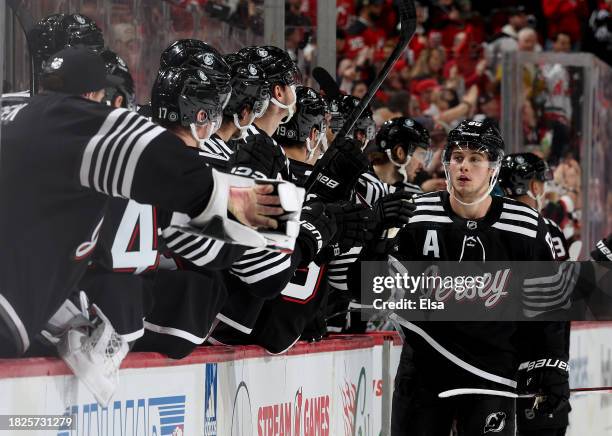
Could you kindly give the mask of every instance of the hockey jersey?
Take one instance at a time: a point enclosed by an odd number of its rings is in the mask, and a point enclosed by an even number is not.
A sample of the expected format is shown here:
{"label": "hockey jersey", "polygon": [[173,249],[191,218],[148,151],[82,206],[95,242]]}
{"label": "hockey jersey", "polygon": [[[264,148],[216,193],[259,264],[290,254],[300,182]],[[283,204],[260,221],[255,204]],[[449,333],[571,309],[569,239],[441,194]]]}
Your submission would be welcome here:
{"label": "hockey jersey", "polygon": [[30,335],[38,333],[47,319],[76,287],[85,270],[88,259],[96,245],[109,196],[128,198],[196,216],[203,211],[212,192],[213,182],[211,170],[195,161],[179,138],[135,113],[122,109],[115,109],[74,96],[50,93],[37,95],[14,116],[14,120],[2,130],[2,159],[0,163],[0,209],[12,212],[0,214],[0,288],[6,301],[4,311],[28,317],[25,329]]}
{"label": "hockey jersey", "polygon": [[[406,261],[552,261],[554,257],[546,224],[536,211],[521,203],[504,197],[492,197],[492,203],[485,217],[479,220],[467,220],[455,214],[450,205],[449,193],[441,191],[415,197],[417,208],[409,223],[400,231],[397,258]],[[508,322],[409,322],[402,319],[401,323],[407,335],[407,340],[417,353],[434,354],[440,361],[460,368],[472,376],[470,387],[477,387],[481,384],[492,383],[507,389],[516,388],[514,376],[521,359],[529,360],[534,357],[530,343],[516,343],[518,337],[524,337],[522,323]],[[556,334],[565,328],[563,323],[544,322],[531,330],[529,336],[540,348],[535,352],[543,357],[560,357],[567,359],[565,338]]]}

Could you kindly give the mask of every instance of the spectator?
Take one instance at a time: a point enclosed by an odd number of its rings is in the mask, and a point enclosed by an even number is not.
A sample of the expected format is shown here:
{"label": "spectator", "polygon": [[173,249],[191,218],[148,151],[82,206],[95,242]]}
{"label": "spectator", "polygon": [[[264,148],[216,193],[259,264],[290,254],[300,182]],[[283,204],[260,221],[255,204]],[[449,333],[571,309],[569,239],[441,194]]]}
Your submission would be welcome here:
{"label": "spectator", "polygon": [[553,52],[560,53],[567,53],[571,51],[572,47],[572,39],[569,33],[565,32],[558,32],[553,38],[553,42],[552,46]]}
{"label": "spectator", "polygon": [[521,5],[509,9],[508,23],[502,27],[501,32],[506,35],[514,39],[518,39],[518,34],[520,30],[526,27],[528,23],[528,19],[526,13],[525,7]]}
{"label": "spectator", "polygon": [[547,20],[548,36],[547,47],[552,45],[556,36],[560,32],[567,33],[577,46],[582,37],[581,24],[588,15],[588,6],[586,0],[542,0],[543,13]]}
{"label": "spectator", "polygon": [[357,18],[347,30],[347,46],[344,55],[350,58],[356,58],[361,51],[368,48],[372,53],[370,58],[373,59],[373,51],[382,48],[387,37],[386,32],[375,25],[380,16],[384,0],[360,0],[357,9]]}
{"label": "spectator", "polygon": [[415,80],[420,80],[432,78],[438,81],[438,83],[443,83],[444,79],[443,74],[443,69],[446,57],[445,52],[443,48],[425,48],[421,53],[415,66],[412,71],[411,78]]}
{"label": "spectator", "polygon": [[354,82],[351,91],[351,95],[352,95],[360,99],[362,99],[366,94],[368,90],[368,88],[367,84],[363,81],[359,80]]}

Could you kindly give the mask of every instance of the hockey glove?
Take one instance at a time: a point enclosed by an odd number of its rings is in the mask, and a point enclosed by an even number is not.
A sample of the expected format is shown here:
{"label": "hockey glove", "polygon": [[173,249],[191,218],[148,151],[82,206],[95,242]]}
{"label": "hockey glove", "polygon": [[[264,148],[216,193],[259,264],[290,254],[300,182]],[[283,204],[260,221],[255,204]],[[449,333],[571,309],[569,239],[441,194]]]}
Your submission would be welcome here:
{"label": "hockey glove", "polygon": [[408,223],[414,213],[416,206],[412,199],[412,194],[405,191],[400,191],[385,196],[376,201],[374,208],[378,226],[377,230],[380,231],[393,228],[399,228]]}
{"label": "hockey glove", "polygon": [[326,210],[326,206],[320,202],[312,202],[302,208],[300,223],[301,225],[298,240],[303,251],[302,264],[309,264],[321,250],[330,242],[337,232],[337,225],[333,214]]}
{"label": "hockey glove", "polygon": [[289,180],[285,176],[287,172],[287,161],[285,156],[282,151],[281,147],[274,143],[269,137],[260,134],[247,137],[246,142],[239,142],[236,152],[232,155],[229,165],[232,174],[255,178],[277,179],[279,174],[283,175],[284,179]]}
{"label": "hockey glove", "polygon": [[563,409],[568,403],[570,394],[569,383],[569,367],[568,363],[560,359],[540,359],[536,361],[523,362],[519,367],[517,385],[518,394],[535,394],[534,409],[543,414],[553,414]]}
{"label": "hockey glove", "polygon": [[353,189],[359,177],[368,167],[368,160],[361,150],[361,143],[356,140],[349,138],[337,138],[332,145],[324,155],[316,164],[306,183],[306,188],[309,194],[316,194],[321,201],[330,202],[348,200]]}
{"label": "hockey glove", "polygon": [[374,238],[374,233],[377,223],[374,212],[368,207],[346,201],[328,204],[326,209],[335,216],[338,229],[336,236],[331,242],[338,244],[341,253],[357,246],[364,246]]}
{"label": "hockey glove", "polygon": [[612,261],[612,233],[608,237],[601,240],[596,243],[595,249],[591,252],[591,256],[595,261],[600,262],[609,262],[605,265],[609,265],[612,269]]}

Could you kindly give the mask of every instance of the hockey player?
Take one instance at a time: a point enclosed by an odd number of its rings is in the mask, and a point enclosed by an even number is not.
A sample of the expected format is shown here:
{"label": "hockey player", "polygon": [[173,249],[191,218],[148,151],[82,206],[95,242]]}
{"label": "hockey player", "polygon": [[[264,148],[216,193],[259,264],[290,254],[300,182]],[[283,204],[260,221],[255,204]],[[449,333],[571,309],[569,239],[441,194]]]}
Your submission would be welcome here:
{"label": "hockey player", "polygon": [[[69,48],[55,54],[48,62],[44,72],[46,89],[62,91],[40,94],[16,114],[14,121],[5,128],[2,137],[0,206],[14,212],[0,216],[0,240],[4,248],[0,267],[1,345],[3,357],[18,356],[28,349],[31,339],[75,288],[95,247],[108,196],[120,196],[182,212],[194,217],[192,224],[201,226],[214,214],[224,215],[225,204],[216,205],[220,195],[229,195],[229,209],[237,219],[249,225],[276,227],[278,223],[266,215],[281,214],[277,197],[263,195],[272,192],[272,186],[235,189],[227,177],[201,165],[173,134],[134,113],[101,105],[79,96],[85,95],[101,99],[108,82],[104,63],[98,54],[86,49]],[[245,228],[243,234],[253,236],[252,231]]]}
{"label": "hockey player", "polygon": [[[102,50],[104,43],[102,32],[93,20],[83,15],[77,14],[54,14],[41,19],[30,31],[27,36],[28,44],[33,63],[32,63],[37,80],[43,68],[43,63],[53,54],[64,48],[71,46],[81,46],[90,48],[94,50]],[[38,89],[2,95],[2,112],[1,119],[3,123],[12,121],[14,117],[23,106],[28,103],[30,96],[37,93]]]}
{"label": "hockey player", "polygon": [[120,78],[123,82],[114,87],[105,88],[105,93],[104,102],[109,106],[117,108],[122,107],[132,111],[136,110],[136,99],[134,87],[134,81],[126,63],[121,57],[111,50],[107,48],[101,52],[101,56],[105,62],[108,74]]}
{"label": "hockey player", "polygon": [[211,164],[217,168],[226,167],[230,157],[234,152],[235,144],[230,140],[243,139],[247,136],[248,132],[254,121],[265,113],[268,107],[270,98],[269,85],[265,78],[265,73],[257,64],[249,62],[241,56],[234,54],[224,56],[230,66],[232,79],[231,78],[232,93],[227,105],[224,110],[222,124],[218,131],[208,140],[203,145],[203,156],[211,160]]}
{"label": "hockey player", "polygon": [[[501,396],[475,395],[469,401],[437,398],[438,392],[453,388],[481,388],[513,392],[517,385],[515,378],[519,364],[524,359],[550,358],[557,363],[554,367],[531,369],[528,390],[545,395],[547,400],[540,406],[542,410],[557,410],[565,406],[569,394],[565,388],[568,377],[564,323],[543,322],[530,330],[528,339],[524,339],[521,323],[501,322],[410,322],[395,316],[405,330],[406,340],[396,375],[392,417],[392,435],[447,435],[455,419],[459,434],[484,434],[491,432],[507,435],[515,435],[515,405],[513,399]],[[404,260],[439,261],[471,261],[552,260],[555,256],[547,240],[548,231],[545,223],[536,211],[514,200],[490,195],[497,179],[503,156],[503,142],[498,130],[488,122],[466,120],[450,132],[443,159],[447,182],[447,192],[441,191],[415,197],[417,207],[414,217],[399,233],[399,249],[395,255]]]}
{"label": "hockey player", "polygon": [[392,186],[397,190],[401,190],[418,195],[423,192],[418,185],[413,184],[417,173],[429,164],[431,160],[430,140],[428,131],[418,122],[408,117],[398,117],[385,122],[377,133],[375,143],[368,147],[366,151],[374,172],[381,181]]}
{"label": "hockey player", "polygon": [[[518,153],[506,155],[503,159],[498,181],[500,187],[506,195],[539,211],[543,208],[542,200],[545,194],[545,183],[552,179],[552,174],[545,161],[532,153]],[[535,435],[548,436],[562,436],[565,432],[568,422],[568,416],[570,409],[569,402],[563,409],[553,413],[542,413],[533,407],[533,399],[517,399],[517,427],[521,436]],[[569,246],[562,232],[557,224],[547,218],[543,218],[548,227],[552,240],[557,260],[567,260],[569,256]],[[566,351],[569,355],[570,322],[565,323]],[[566,388],[569,392],[569,380]]]}

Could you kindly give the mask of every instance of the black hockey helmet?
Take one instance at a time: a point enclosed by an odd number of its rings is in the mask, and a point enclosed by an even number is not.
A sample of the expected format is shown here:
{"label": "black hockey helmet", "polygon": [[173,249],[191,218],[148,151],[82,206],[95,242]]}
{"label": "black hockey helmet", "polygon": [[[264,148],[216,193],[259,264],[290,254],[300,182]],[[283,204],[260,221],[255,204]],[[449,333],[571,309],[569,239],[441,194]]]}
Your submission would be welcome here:
{"label": "black hockey helmet", "polygon": [[[331,115],[330,127],[332,132],[337,135],[346,120],[355,107],[359,105],[360,99],[350,95],[340,95],[336,97],[328,100],[328,108]],[[375,123],[373,119],[373,114],[370,108],[366,107],[367,108],[363,111],[349,135],[353,137],[356,132],[362,132],[365,136],[367,140],[371,140],[375,138]]]}
{"label": "black hockey helmet", "polygon": [[208,77],[206,72],[202,69],[185,67],[171,67],[160,71],[152,88],[151,103],[153,120],[163,126],[178,125],[187,127],[197,123],[197,115],[200,110],[204,110],[207,115],[206,121],[220,124],[223,108],[227,101],[231,90],[228,85],[225,89],[219,89],[216,83]]}
{"label": "black hockey helmet", "polygon": [[504,155],[504,143],[501,135],[496,125],[492,120],[486,118],[482,121],[470,120],[464,120],[455,128],[449,132],[446,146],[444,151],[443,162],[450,162],[450,157],[454,147],[467,148],[484,152],[488,155],[490,161],[499,165]]}
{"label": "black hockey helmet", "polygon": [[532,153],[517,153],[508,155],[503,158],[498,181],[499,185],[506,195],[511,196],[518,196],[527,194],[529,190],[529,182],[534,179],[545,182],[553,179],[552,173],[545,161]]}
{"label": "black hockey helmet", "polygon": [[417,146],[426,149],[430,148],[430,138],[428,130],[415,120],[407,117],[398,117],[387,121],[381,126],[376,136],[376,151],[383,151],[392,150],[397,144],[403,147],[409,156]]}
{"label": "black hockey helmet", "polygon": [[107,48],[101,52],[101,56],[106,65],[107,73],[120,79],[124,82],[120,85],[114,88],[106,88],[104,101],[110,105],[118,93],[123,96],[124,107],[130,110],[135,110],[136,103],[134,82],[127,65],[125,61],[113,51]]}
{"label": "black hockey helmet", "polygon": [[160,58],[160,71],[170,67],[176,67],[193,68],[203,70],[209,80],[217,84],[220,90],[225,89],[229,84],[231,77],[230,67],[224,59],[220,52],[210,45],[202,41],[195,39],[182,39],[176,41],[163,51]]}
{"label": "black hockey helmet", "polygon": [[288,145],[305,143],[310,134],[312,127],[316,128],[324,136],[326,127],[325,117],[327,110],[327,104],[321,95],[313,89],[305,86],[298,86],[296,90],[297,100],[297,104],[296,112],[290,121],[283,125],[280,125],[274,135],[275,139],[282,144]]}
{"label": "black hockey helmet", "polygon": [[224,111],[224,115],[232,117],[235,114],[239,116],[242,110],[247,107],[252,110],[255,117],[260,117],[266,110],[270,99],[269,84],[266,79],[266,76],[262,68],[256,64],[250,62],[238,55],[233,53],[225,56],[225,60],[229,64],[231,71],[231,96]]}
{"label": "black hockey helmet", "polygon": [[31,53],[38,68],[42,68],[42,63],[55,53],[69,46],[84,46],[97,51],[102,50],[104,46],[104,40],[102,32],[93,20],[86,16],[79,14],[53,14],[42,19],[28,32],[28,42]]}
{"label": "black hockey helmet", "polygon": [[256,64],[262,68],[271,86],[278,84],[286,86],[301,84],[301,76],[298,67],[286,51],[274,46],[249,46],[238,51],[238,55],[242,56],[249,62]]}

